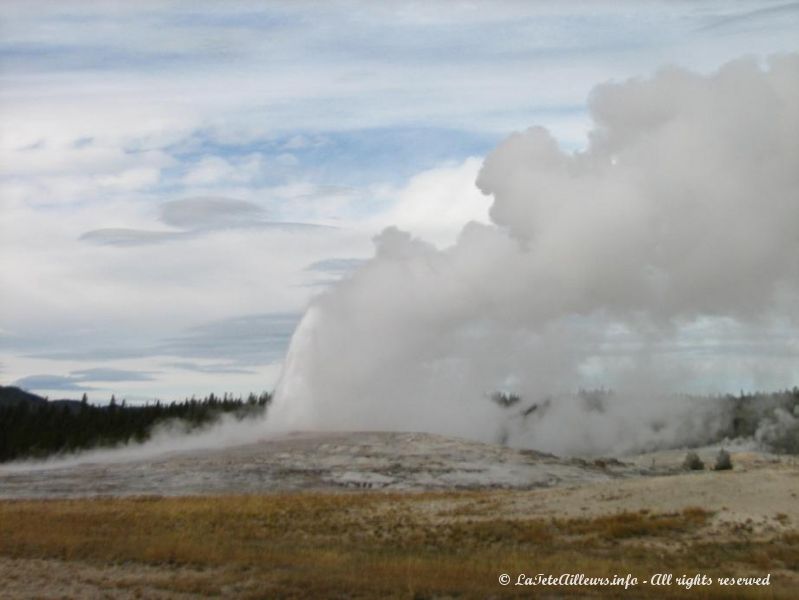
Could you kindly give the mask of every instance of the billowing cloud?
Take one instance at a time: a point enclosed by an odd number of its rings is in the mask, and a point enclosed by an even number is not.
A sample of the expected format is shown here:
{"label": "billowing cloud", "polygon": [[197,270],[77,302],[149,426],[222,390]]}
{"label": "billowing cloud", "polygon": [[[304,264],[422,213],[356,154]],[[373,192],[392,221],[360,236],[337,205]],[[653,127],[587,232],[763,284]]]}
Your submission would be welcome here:
{"label": "billowing cloud", "polygon": [[[491,224],[472,223],[463,228],[455,245],[443,250],[392,227],[376,238],[376,257],[313,303],[293,338],[272,418],[285,427],[380,428],[435,431],[493,440],[507,437],[511,442],[561,452],[609,452],[677,442],[710,431],[707,408],[670,396],[725,364],[723,357],[704,362],[691,355],[664,359],[657,348],[702,325],[723,338],[724,328],[757,329],[796,321],[799,292],[799,203],[799,144],[799,55],[773,57],[765,69],[752,60],[735,61],[706,77],[676,68],[662,69],[652,78],[600,85],[590,96],[594,125],[586,151],[566,153],[546,129],[536,127],[511,136],[486,158],[476,182],[492,198]],[[508,413],[486,399],[492,389],[518,392],[526,402],[527,416],[508,420]],[[616,388],[617,399],[600,410],[571,393],[588,382]],[[625,356],[603,350],[621,332],[631,344]],[[776,361],[771,364],[790,382],[797,375],[795,367]],[[756,356],[735,366],[754,371]]]}
{"label": "billowing cloud", "polygon": [[460,164],[443,166],[417,174],[397,193],[397,200],[386,213],[378,215],[373,221],[376,230],[388,226],[396,226],[440,247],[453,244],[466,222],[489,222],[488,209],[490,202],[480,191],[474,183],[479,171],[482,161],[476,158],[469,158]]}

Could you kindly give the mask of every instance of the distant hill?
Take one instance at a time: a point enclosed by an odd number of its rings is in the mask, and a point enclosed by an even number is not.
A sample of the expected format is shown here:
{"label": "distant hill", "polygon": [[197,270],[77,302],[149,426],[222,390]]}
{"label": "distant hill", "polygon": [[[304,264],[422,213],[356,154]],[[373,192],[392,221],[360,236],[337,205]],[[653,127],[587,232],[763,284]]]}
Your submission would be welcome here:
{"label": "distant hill", "polygon": [[0,408],[17,406],[21,403],[27,403],[30,408],[38,408],[45,405],[61,407],[66,407],[73,413],[79,411],[81,406],[81,400],[65,399],[50,400],[26,391],[14,386],[0,386]]}
{"label": "distant hill", "polygon": [[25,391],[15,386],[0,386],[0,407],[18,406],[21,403],[27,403],[30,405],[38,405],[48,402],[45,398],[39,396]]}

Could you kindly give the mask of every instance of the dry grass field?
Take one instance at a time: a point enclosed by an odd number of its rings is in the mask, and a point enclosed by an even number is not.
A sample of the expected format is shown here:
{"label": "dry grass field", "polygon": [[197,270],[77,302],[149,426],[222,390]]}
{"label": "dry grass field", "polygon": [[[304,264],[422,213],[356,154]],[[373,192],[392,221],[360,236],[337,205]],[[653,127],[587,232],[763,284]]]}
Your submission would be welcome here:
{"label": "dry grass field", "polygon": [[[776,514],[768,522],[724,521],[714,512],[695,506],[669,511],[627,510],[580,516],[554,516],[541,509],[555,490],[414,493],[335,493],[319,492],[170,498],[154,496],[68,500],[9,500],[0,502],[0,578],[4,583],[4,598],[188,598],[203,597],[248,598],[488,598],[523,597],[721,598],[795,598],[799,583],[799,533],[790,515]],[[769,587],[695,587],[688,591],[677,585],[658,587],[640,584],[634,588],[500,586],[499,574],[560,574],[566,572],[595,577],[632,574],[641,581],[656,573],[721,576],[772,576]]]}

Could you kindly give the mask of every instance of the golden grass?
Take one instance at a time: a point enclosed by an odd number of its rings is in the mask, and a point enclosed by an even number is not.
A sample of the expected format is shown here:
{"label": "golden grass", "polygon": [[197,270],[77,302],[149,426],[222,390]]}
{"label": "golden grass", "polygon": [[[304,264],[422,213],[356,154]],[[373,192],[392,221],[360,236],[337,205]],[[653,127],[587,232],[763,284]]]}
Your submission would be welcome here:
{"label": "golden grass", "polygon": [[[0,502],[0,556],[25,559],[42,558],[97,565],[144,564],[177,571],[188,565],[194,569],[169,580],[168,590],[200,595],[263,598],[343,598],[530,597],[537,588],[498,585],[497,575],[583,573],[589,576],[631,575],[643,579],[654,573],[756,576],[772,572],[772,585],[767,588],[693,588],[691,598],[741,597],[746,598],[794,598],[796,581],[787,571],[799,570],[799,533],[780,534],[768,540],[748,536],[710,542],[706,536],[713,515],[697,507],[663,515],[637,511],[582,519],[531,519],[503,516],[488,493],[356,494],[304,493],[267,495],[169,498],[154,497]],[[674,585],[662,588],[639,587],[629,591],[594,588],[548,588],[547,593],[566,596],[685,597],[688,592]],[[234,594],[228,586],[243,583]],[[117,588],[136,584],[119,582]],[[201,570],[213,570],[213,578]]]}

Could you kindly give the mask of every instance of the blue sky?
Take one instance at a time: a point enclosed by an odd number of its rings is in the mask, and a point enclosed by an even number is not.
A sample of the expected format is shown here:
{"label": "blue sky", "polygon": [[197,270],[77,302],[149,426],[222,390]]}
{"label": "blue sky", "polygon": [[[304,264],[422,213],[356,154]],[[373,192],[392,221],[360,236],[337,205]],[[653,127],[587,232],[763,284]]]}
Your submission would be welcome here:
{"label": "blue sky", "polygon": [[586,104],[593,85],[647,75],[671,63],[706,73],[743,53],[759,57],[797,50],[799,3],[779,1],[639,2],[55,2],[10,0],[0,5],[0,286],[0,377],[52,397],[87,393],[99,402],[112,394],[133,399],[272,389],[291,332],[309,300],[372,253],[371,238],[387,225],[398,225],[439,246],[447,245],[468,220],[486,220],[489,203],[472,185],[483,156],[509,133],[539,124],[549,128],[566,150],[582,149],[590,123]]}

